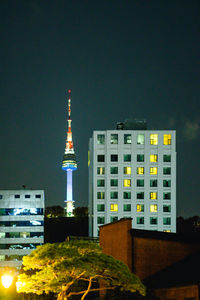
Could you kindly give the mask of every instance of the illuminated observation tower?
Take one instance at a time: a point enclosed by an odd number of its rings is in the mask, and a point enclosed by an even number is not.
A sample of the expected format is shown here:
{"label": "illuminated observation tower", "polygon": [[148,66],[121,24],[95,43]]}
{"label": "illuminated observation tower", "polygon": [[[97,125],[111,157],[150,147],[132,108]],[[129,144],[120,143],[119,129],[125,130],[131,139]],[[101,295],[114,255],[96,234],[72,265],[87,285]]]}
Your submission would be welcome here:
{"label": "illuminated observation tower", "polygon": [[65,208],[67,217],[72,217],[73,215],[74,204],[73,195],[73,191],[72,172],[77,169],[77,165],[76,158],[74,150],[72,138],[71,123],[72,122],[71,117],[71,90],[68,90],[68,129],[66,143],[65,152],[63,158],[62,164],[62,168],[65,172],[66,170],[67,177],[66,198],[65,203],[66,201],[66,206]]}

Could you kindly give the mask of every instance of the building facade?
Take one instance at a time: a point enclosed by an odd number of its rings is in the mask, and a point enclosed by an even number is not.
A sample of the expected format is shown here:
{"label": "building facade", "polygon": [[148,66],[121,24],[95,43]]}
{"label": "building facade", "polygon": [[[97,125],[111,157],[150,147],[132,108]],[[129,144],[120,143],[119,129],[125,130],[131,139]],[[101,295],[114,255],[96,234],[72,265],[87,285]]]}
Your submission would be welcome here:
{"label": "building facade", "polygon": [[44,191],[40,190],[30,190],[25,189],[21,190],[0,190],[0,267],[8,266],[15,267],[21,266],[22,258],[23,256],[28,254],[39,245],[44,244]]}
{"label": "building facade", "polygon": [[174,130],[135,130],[135,129],[94,131],[89,143],[89,234],[94,237],[98,236],[99,226],[108,223],[124,218],[132,218],[132,227],[139,229],[176,232],[176,135]]}

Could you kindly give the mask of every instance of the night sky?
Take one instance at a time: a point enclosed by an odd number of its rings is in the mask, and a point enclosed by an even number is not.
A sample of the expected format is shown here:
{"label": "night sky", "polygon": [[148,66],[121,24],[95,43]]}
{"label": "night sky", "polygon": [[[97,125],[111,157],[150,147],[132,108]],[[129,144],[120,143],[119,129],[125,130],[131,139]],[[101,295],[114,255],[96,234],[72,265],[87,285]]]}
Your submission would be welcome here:
{"label": "night sky", "polygon": [[171,1],[157,0],[93,0],[69,0],[41,1],[0,0],[0,7],[0,138],[0,189],[18,189],[25,185],[29,188],[45,190],[46,206],[55,205],[64,205],[66,186],[66,173],[60,168],[64,152],[67,126],[66,117],[66,90],[72,89],[72,128],[74,144],[78,162],[78,169],[74,174],[74,198],[77,206],[87,206],[88,192],[88,175],[87,162],[88,142],[93,130],[115,129],[116,122],[123,121],[127,118],[143,118],[147,119],[149,129],[177,129],[177,215],[187,217],[200,214],[199,195],[200,169],[200,142],[199,138],[200,124],[200,5],[200,1],[176,0]]}

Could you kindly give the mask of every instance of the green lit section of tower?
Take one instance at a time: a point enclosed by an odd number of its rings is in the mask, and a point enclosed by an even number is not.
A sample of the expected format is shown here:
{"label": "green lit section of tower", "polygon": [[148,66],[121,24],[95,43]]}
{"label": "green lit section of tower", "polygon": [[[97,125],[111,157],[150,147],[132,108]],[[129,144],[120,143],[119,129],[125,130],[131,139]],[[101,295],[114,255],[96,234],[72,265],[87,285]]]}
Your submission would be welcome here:
{"label": "green lit section of tower", "polygon": [[73,193],[73,171],[77,170],[77,165],[75,153],[73,145],[72,137],[71,124],[72,120],[71,119],[71,90],[68,90],[68,127],[66,143],[65,152],[63,158],[62,165],[62,169],[67,172],[66,173],[67,177],[66,194],[66,201],[65,199],[66,205],[65,209],[66,213],[67,218],[68,217],[72,217],[73,215],[74,206]]}

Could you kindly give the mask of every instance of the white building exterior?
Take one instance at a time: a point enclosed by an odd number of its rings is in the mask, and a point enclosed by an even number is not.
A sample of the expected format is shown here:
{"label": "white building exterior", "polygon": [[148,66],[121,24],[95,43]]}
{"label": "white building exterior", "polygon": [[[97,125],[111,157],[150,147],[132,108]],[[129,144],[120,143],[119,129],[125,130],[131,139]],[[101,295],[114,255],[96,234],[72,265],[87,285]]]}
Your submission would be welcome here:
{"label": "white building exterior", "polygon": [[132,217],[132,227],[139,229],[176,232],[176,131],[168,130],[107,130],[105,131],[94,131],[89,143],[89,235],[94,237],[98,236],[98,227],[103,224],[109,223],[122,218]]}
{"label": "white building exterior", "polygon": [[21,266],[22,258],[23,256],[28,254],[39,245],[44,244],[44,191],[40,190],[30,190],[25,189],[21,190],[0,190],[0,267],[8,266],[15,267]]}

